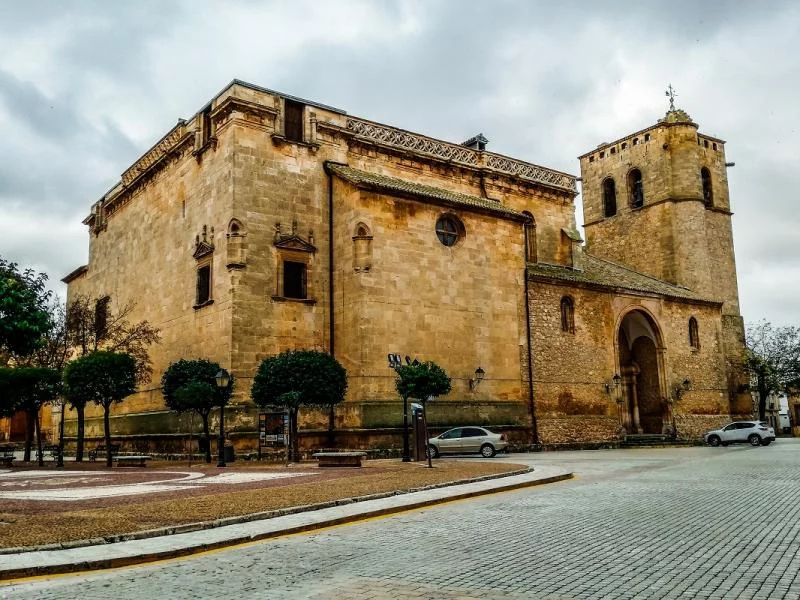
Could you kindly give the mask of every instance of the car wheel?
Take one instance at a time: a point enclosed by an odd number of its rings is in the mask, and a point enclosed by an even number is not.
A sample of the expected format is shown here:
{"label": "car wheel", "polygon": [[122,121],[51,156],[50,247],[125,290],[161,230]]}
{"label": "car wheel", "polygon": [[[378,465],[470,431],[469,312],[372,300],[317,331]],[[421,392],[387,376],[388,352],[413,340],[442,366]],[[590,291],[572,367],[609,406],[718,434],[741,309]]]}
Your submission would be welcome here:
{"label": "car wheel", "polygon": [[713,435],[708,438],[708,444],[713,447],[717,447],[721,444],[721,440],[719,436],[715,435]]}
{"label": "car wheel", "polygon": [[428,455],[432,458],[438,458],[439,456],[439,452],[436,446],[432,445],[428,445]]}
{"label": "car wheel", "polygon": [[772,442],[772,440],[765,440],[761,442],[761,445],[766,446],[770,445]]}
{"label": "car wheel", "polygon": [[761,439],[757,434],[753,434],[748,437],[748,441],[751,445],[752,446],[757,447],[761,445]]}
{"label": "car wheel", "polygon": [[496,452],[495,448],[490,444],[487,443],[481,446],[480,451],[481,455],[486,458],[490,458],[495,456]]}

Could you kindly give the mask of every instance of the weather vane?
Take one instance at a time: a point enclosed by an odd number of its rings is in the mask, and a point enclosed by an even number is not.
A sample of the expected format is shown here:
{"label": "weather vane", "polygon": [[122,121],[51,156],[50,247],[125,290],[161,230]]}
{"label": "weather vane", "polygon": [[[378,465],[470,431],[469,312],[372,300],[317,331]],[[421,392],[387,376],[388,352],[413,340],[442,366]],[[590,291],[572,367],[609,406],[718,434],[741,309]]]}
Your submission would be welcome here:
{"label": "weather vane", "polygon": [[675,111],[674,100],[677,95],[678,95],[673,88],[670,83],[666,91],[665,90],[665,94],[670,100],[670,111]]}

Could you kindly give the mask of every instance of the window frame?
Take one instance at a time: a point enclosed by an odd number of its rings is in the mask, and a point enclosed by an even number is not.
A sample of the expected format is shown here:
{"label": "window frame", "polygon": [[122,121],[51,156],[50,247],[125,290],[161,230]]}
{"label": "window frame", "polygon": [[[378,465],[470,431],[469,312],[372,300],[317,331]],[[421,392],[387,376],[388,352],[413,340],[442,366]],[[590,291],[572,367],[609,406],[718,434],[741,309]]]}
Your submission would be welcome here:
{"label": "window frame", "polygon": [[[213,303],[213,275],[212,262],[209,260],[198,263],[196,267],[196,280],[195,301],[194,308],[198,309]],[[204,299],[201,295],[203,282],[203,278],[202,273],[207,272],[207,276],[205,281],[206,293]]]}
{"label": "window frame", "polygon": [[[291,300],[308,300],[308,265],[306,261],[292,260],[289,258],[282,259],[281,280],[281,297]],[[287,290],[287,275],[288,277],[287,265],[295,265],[300,267],[297,274],[300,278],[299,282],[294,282],[294,284],[299,284],[300,295],[291,295]],[[295,285],[291,285],[292,292],[294,292]]]}
{"label": "window frame", "polygon": [[560,301],[560,309],[561,331],[565,333],[575,334],[574,311],[574,299],[568,295],[564,295]]}
{"label": "window frame", "polygon": [[[465,236],[465,229],[463,223],[459,217],[452,213],[445,213],[438,216],[435,224],[434,231],[439,242],[447,248],[451,248],[457,245]],[[452,225],[453,231],[446,230],[442,224]],[[447,242],[452,239],[451,243]]]}

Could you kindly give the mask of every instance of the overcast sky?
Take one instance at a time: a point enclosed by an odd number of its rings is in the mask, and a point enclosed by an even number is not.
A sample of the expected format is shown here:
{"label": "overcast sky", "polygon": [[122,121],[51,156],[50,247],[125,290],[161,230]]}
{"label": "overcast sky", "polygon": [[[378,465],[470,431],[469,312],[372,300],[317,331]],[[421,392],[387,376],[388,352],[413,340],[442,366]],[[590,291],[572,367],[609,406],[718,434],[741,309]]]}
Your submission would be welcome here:
{"label": "overcast sky", "polygon": [[727,159],[737,163],[729,172],[741,307],[747,323],[766,318],[776,323],[800,325],[800,207],[798,203],[800,152],[797,128],[800,85],[800,3],[677,0],[612,2],[506,0],[310,1],[32,1],[0,0],[0,256],[48,273],[55,282],[88,259],[88,232],[81,222],[92,204],[119,179],[121,173],[182,117],[189,117],[234,78],[331,105],[353,114],[458,143],[483,131],[492,150],[578,175],[577,156],[599,144],[653,124],[668,108],[664,90],[670,82],[679,94],[676,103],[700,123],[700,131],[727,140]]}

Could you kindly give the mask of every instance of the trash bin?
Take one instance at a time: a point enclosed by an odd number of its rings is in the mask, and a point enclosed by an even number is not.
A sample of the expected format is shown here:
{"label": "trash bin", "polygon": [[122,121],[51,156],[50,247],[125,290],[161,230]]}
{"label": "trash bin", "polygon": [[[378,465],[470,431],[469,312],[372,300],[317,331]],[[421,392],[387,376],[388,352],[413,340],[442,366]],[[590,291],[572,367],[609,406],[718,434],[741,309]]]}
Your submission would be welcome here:
{"label": "trash bin", "polygon": [[233,445],[224,445],[224,458],[226,463],[230,463],[235,461],[235,453]]}

